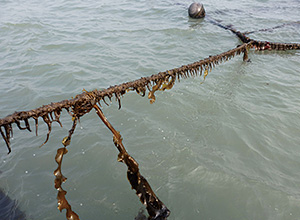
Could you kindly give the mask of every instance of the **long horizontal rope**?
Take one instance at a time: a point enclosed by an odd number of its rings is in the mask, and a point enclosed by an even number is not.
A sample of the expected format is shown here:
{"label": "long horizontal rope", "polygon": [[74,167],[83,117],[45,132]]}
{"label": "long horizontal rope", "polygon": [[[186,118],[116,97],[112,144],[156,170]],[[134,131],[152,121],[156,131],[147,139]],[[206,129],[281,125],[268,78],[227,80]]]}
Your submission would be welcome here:
{"label": "long horizontal rope", "polygon": [[[101,102],[107,104],[107,101],[112,99],[114,95],[119,104],[119,108],[121,108],[121,98],[127,91],[135,91],[142,96],[144,96],[148,88],[149,93],[148,98],[151,98],[151,103],[155,101],[155,91],[160,90],[171,89],[174,84],[176,79],[185,78],[198,75],[202,75],[204,71],[204,78],[212,68],[216,65],[229,60],[236,55],[244,54],[244,60],[248,59],[247,51],[251,46],[252,42],[249,42],[223,53],[213,56],[211,56],[202,60],[163,72],[158,73],[148,77],[143,77],[134,81],[128,82],[113,86],[103,90],[94,90],[90,92],[85,91],[74,98],[53,103],[28,111],[19,111],[0,119],[0,132],[7,146],[9,153],[11,152],[10,144],[10,140],[13,135],[13,131],[12,124],[16,124],[19,129],[31,131],[29,120],[31,118],[35,119],[36,133],[37,134],[38,127],[38,119],[41,117],[48,127],[48,132],[46,140],[43,145],[48,141],[52,126],[52,122],[58,122],[61,126],[60,116],[63,109],[65,109],[72,115],[73,119],[79,118],[89,112],[97,102],[101,105]],[[24,124],[22,127],[21,122]]]}
{"label": "long horizontal rope", "polygon": [[250,38],[244,34],[228,26],[224,26],[216,22],[216,25],[229,30],[237,36],[243,43],[243,44],[235,48],[214,56],[210,56],[204,59],[176,68],[155,74],[148,77],[142,77],[134,81],[128,82],[113,86],[103,90],[94,90],[90,92],[85,91],[74,98],[53,103],[28,111],[19,111],[0,119],[0,132],[2,137],[6,144],[9,154],[11,151],[10,140],[13,135],[13,131],[12,124],[16,124],[19,129],[31,131],[29,119],[34,118],[36,130],[36,136],[38,129],[38,119],[41,117],[48,127],[48,131],[46,139],[42,146],[48,141],[51,131],[53,122],[57,122],[62,126],[60,119],[61,112],[64,109],[72,115],[73,119],[78,119],[90,111],[97,102],[100,106],[102,102],[108,105],[107,101],[112,99],[113,95],[119,104],[119,108],[121,108],[121,98],[127,91],[135,91],[142,96],[145,96],[147,89],[149,92],[148,97],[151,103],[155,102],[155,97],[154,93],[158,90],[163,90],[172,88],[176,80],[180,81],[181,78],[186,78],[204,74],[204,79],[210,70],[217,65],[230,59],[237,55],[243,54],[243,60],[248,61],[248,52],[249,48],[254,48],[257,50],[296,50],[300,49],[300,44],[296,43],[275,43],[264,41],[257,41]]}

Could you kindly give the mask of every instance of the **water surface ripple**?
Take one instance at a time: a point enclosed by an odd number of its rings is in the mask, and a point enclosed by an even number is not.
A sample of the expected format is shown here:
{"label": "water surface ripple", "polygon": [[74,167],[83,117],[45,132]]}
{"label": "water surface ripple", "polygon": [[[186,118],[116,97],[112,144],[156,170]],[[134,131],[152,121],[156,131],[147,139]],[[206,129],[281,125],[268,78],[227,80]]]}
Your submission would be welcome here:
{"label": "water surface ripple", "polygon": [[[210,220],[263,220],[292,220],[300,218],[300,127],[300,75],[300,51],[274,52],[260,52],[250,51],[249,56],[251,63],[242,63],[242,57],[236,57],[230,61],[215,68],[209,74],[204,84],[200,78],[182,80],[169,91],[157,93],[157,101],[150,105],[148,100],[133,93],[126,94],[122,100],[122,109],[118,111],[116,103],[102,109],[116,129],[120,130],[129,153],[139,162],[141,172],[149,181],[155,192],[171,211],[170,220],[197,219]],[[257,0],[253,1],[239,0],[216,0],[203,2],[208,17],[201,21],[188,18],[187,11],[190,1],[167,0],[163,1],[96,1],[92,0],[71,2],[66,0],[42,1],[31,0],[25,1],[2,0],[0,10],[0,118],[17,111],[28,110],[53,102],[71,98],[82,91],[104,88],[193,62],[229,50],[240,44],[239,40],[229,32],[209,23],[209,17],[216,19],[225,25],[231,24],[240,31],[251,31],[299,21],[300,0]],[[68,179],[64,186],[68,193],[67,198],[75,212],[83,219],[134,219],[142,206],[126,178],[126,166],[117,162],[117,151],[113,145],[111,135],[93,111],[81,119],[63,163],[63,173]],[[61,141],[71,126],[70,117],[65,111],[62,117],[63,128],[55,124],[49,142],[41,148],[37,148],[46,139],[47,127],[41,121],[38,138],[33,134],[15,129],[11,155],[6,155],[7,150],[2,140],[0,151],[0,188],[15,201],[28,219],[39,220],[65,219],[65,215],[58,212],[53,172],[56,168],[54,157],[57,149],[61,147]],[[296,23],[268,32],[257,32],[250,35],[254,39],[281,42],[300,42],[300,25]]]}

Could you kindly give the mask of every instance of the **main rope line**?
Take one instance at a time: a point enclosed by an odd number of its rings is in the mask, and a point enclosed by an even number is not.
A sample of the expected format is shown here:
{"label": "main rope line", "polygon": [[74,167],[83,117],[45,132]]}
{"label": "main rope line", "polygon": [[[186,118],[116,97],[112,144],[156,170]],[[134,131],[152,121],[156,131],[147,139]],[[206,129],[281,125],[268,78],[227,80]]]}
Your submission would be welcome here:
{"label": "main rope line", "polygon": [[119,108],[121,108],[121,98],[126,92],[135,91],[142,96],[145,96],[147,89],[149,92],[148,97],[152,103],[156,100],[155,92],[159,90],[162,91],[172,88],[176,80],[180,81],[181,78],[186,78],[204,74],[204,79],[212,68],[221,63],[229,60],[237,55],[244,54],[243,58],[244,62],[248,60],[248,51],[251,46],[252,48],[252,42],[247,42],[235,48],[217,55],[206,58],[202,60],[163,72],[147,77],[142,77],[134,81],[128,82],[113,86],[103,90],[94,90],[90,92],[85,91],[74,98],[53,103],[28,111],[19,111],[0,119],[0,132],[4,141],[5,141],[9,154],[11,151],[10,140],[13,135],[13,129],[12,124],[16,124],[20,130],[27,130],[31,132],[31,128],[29,123],[29,119],[34,119],[35,123],[36,134],[37,136],[38,124],[38,119],[41,117],[46,125],[47,123],[48,131],[46,139],[42,146],[48,141],[51,131],[53,122],[57,122],[62,126],[60,119],[61,113],[64,108],[71,115],[73,120],[76,118],[78,119],[90,111],[96,103],[108,105],[107,100],[111,100],[114,95],[119,104]]}
{"label": "main rope line", "polygon": [[57,198],[59,211],[66,209],[66,219],[79,220],[79,216],[73,211],[65,196],[67,192],[61,187],[67,178],[62,175],[61,169],[63,157],[68,151],[66,148],[70,143],[78,122],[82,116],[95,109],[98,116],[106,126],[113,133],[113,142],[119,152],[118,157],[118,161],[127,165],[127,177],[132,187],[146,208],[149,214],[149,219],[162,220],[166,220],[170,213],[169,209],[160,201],[151,188],[148,182],[139,172],[139,166],[135,159],[129,155],[124,146],[122,140],[120,133],[116,131],[101,111],[101,104],[109,105],[107,101],[115,97],[121,109],[121,97],[126,93],[130,91],[134,91],[145,97],[147,90],[150,103],[154,103],[156,99],[155,92],[160,91],[168,90],[172,88],[177,80],[184,78],[199,76],[203,76],[203,82],[211,69],[217,65],[227,61],[237,55],[243,54],[243,61],[248,62],[248,52],[251,47],[257,50],[300,50],[300,43],[276,43],[264,41],[258,41],[247,37],[245,33],[241,33],[230,26],[225,26],[211,19],[210,22],[232,32],[240,39],[243,44],[225,52],[176,68],[138,79],[134,81],[128,82],[113,86],[103,90],[84,91],[71,99],[53,103],[28,111],[19,111],[0,119],[0,132],[10,154],[11,150],[10,141],[13,136],[13,123],[21,130],[25,130],[32,131],[28,120],[33,119],[35,122],[35,131],[38,136],[39,118],[42,118],[48,129],[46,139],[42,145],[46,144],[49,139],[52,128],[52,123],[56,122],[62,127],[60,119],[62,110],[65,109],[72,117],[73,124],[69,132],[68,136],[63,139],[62,143],[64,147],[58,149],[55,159],[58,166],[54,173],[55,177],[54,186],[58,191]]}

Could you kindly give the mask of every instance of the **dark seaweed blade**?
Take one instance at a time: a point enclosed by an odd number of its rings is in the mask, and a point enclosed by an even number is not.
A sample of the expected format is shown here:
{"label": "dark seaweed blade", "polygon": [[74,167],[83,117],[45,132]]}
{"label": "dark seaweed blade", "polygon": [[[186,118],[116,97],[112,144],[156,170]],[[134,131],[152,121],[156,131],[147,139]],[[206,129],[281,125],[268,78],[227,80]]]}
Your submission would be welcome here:
{"label": "dark seaweed blade", "polygon": [[63,189],[61,185],[65,182],[67,178],[62,175],[61,169],[63,157],[63,155],[67,153],[68,151],[65,146],[57,150],[57,153],[55,157],[55,160],[58,165],[57,169],[54,172],[55,178],[56,176],[54,183],[55,183],[55,187],[58,191],[57,198],[58,205],[58,209],[61,211],[64,209],[66,209],[66,218],[72,220],[80,220],[78,215],[73,211],[72,210],[71,206],[68,202],[65,196],[67,192],[64,190]]}
{"label": "dark seaweed blade", "polygon": [[107,119],[104,115],[99,106],[95,105],[94,107],[98,116],[107,127],[111,131],[113,135],[113,140],[114,144],[119,151],[118,157],[118,161],[123,163],[127,165],[128,170],[127,171],[127,176],[130,183],[132,187],[136,192],[136,193],[140,199],[141,203],[145,205],[150,217],[148,219],[159,220],[165,220],[169,216],[170,212],[168,208],[159,199],[155,194],[149,184],[147,180],[140,174],[139,170],[139,166],[133,157],[129,155],[124,146],[122,142],[122,138],[119,132],[114,129],[114,128]]}

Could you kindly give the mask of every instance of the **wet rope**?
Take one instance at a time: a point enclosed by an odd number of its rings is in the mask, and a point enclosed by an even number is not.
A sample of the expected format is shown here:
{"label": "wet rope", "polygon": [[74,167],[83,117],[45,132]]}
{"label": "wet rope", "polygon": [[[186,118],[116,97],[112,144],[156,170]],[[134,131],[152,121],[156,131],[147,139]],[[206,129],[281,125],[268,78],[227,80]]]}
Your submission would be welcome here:
{"label": "wet rope", "polygon": [[[121,98],[127,91],[135,91],[142,96],[145,96],[146,90],[150,91],[148,97],[151,103],[155,102],[155,97],[154,93],[159,90],[171,89],[177,79],[179,82],[181,78],[186,78],[204,74],[204,79],[212,68],[221,63],[229,60],[233,57],[242,53],[244,54],[243,58],[244,62],[248,60],[248,52],[249,48],[254,48],[257,50],[300,50],[300,43],[276,43],[264,41],[259,41],[249,38],[244,34],[228,26],[224,26],[216,22],[215,24],[234,33],[243,43],[243,44],[238,47],[217,55],[211,56],[202,60],[163,72],[147,77],[143,77],[137,80],[116,85],[103,90],[94,90],[87,95],[87,92],[84,92],[71,99],[53,103],[28,111],[19,111],[0,119],[0,132],[2,137],[6,144],[9,153],[11,152],[10,141],[13,134],[12,124],[16,124],[20,130],[27,130],[31,132],[31,130],[28,119],[33,118],[35,122],[36,132],[36,136],[38,129],[38,119],[42,118],[48,129],[46,140],[42,145],[46,144],[49,139],[53,122],[57,122],[61,127],[60,116],[63,109],[64,109],[72,115],[72,118],[79,118],[90,111],[95,103],[99,103],[101,106],[101,102],[108,106],[107,99],[111,101],[114,95],[119,104],[119,108],[121,108]],[[21,126],[21,121],[25,125]]]}
{"label": "wet rope", "polygon": [[233,28],[232,25],[223,25],[217,21],[213,19],[209,18],[208,21],[213,24],[226,30],[228,30],[235,34],[243,43],[247,43],[252,42],[252,47],[256,50],[283,50],[281,51],[290,50],[299,50],[300,48],[300,44],[298,43],[281,43],[264,41],[260,41],[252,39],[251,38],[246,36],[246,34],[249,34],[257,32],[265,31],[269,31],[289,25],[300,24],[299,20],[298,22],[287,23],[270,28],[262,29],[256,31],[244,32],[243,33]]}
{"label": "wet rope", "polygon": [[64,108],[72,117],[74,121],[75,117],[78,119],[89,112],[96,103],[110,105],[106,102],[114,97],[119,104],[119,108],[121,108],[121,98],[126,92],[135,91],[142,96],[145,96],[147,89],[149,92],[148,97],[152,103],[156,100],[155,93],[157,90],[162,91],[172,88],[176,80],[180,81],[181,78],[186,78],[204,74],[204,79],[212,68],[221,63],[229,60],[237,55],[244,54],[243,61],[248,60],[248,51],[251,46],[252,48],[252,42],[248,42],[226,52],[213,56],[211,56],[202,60],[163,72],[147,77],[143,77],[137,80],[116,85],[103,90],[94,90],[90,92],[85,91],[74,98],[53,103],[32,110],[16,112],[1,119],[0,120],[0,132],[4,141],[5,141],[9,154],[11,151],[10,140],[13,135],[13,131],[12,124],[16,124],[19,129],[31,131],[29,120],[31,117],[35,122],[36,134],[37,136],[38,124],[38,119],[41,117],[48,128],[48,131],[46,139],[42,146],[48,141],[52,128],[52,123],[56,122],[62,125],[60,121],[61,112]]}
{"label": "wet rope", "polygon": [[167,207],[158,198],[153,191],[145,178],[140,174],[138,163],[128,153],[122,143],[122,139],[120,133],[115,130],[101,111],[101,103],[108,105],[107,100],[111,101],[114,96],[121,109],[121,97],[126,93],[130,91],[134,91],[144,97],[148,90],[148,96],[150,103],[154,103],[156,99],[155,92],[171,89],[177,80],[184,78],[199,76],[203,75],[203,82],[211,69],[221,63],[229,60],[235,56],[243,54],[243,61],[248,61],[248,52],[251,47],[257,50],[296,50],[300,49],[300,44],[296,43],[276,43],[264,41],[258,41],[247,37],[245,33],[241,33],[230,26],[225,26],[215,22],[211,22],[222,28],[229,30],[237,36],[243,43],[235,48],[220,54],[203,59],[193,63],[152,75],[148,77],[143,77],[134,81],[128,82],[113,86],[103,90],[94,90],[90,92],[84,90],[82,93],[71,99],[49,104],[29,111],[19,111],[0,119],[0,133],[8,149],[8,153],[11,153],[10,140],[13,135],[13,131],[12,124],[16,124],[19,129],[31,131],[29,119],[34,119],[36,135],[38,135],[38,122],[41,117],[48,128],[46,139],[42,145],[46,144],[49,139],[52,128],[52,123],[56,122],[61,126],[60,118],[62,110],[65,109],[72,117],[73,123],[68,136],[64,138],[62,142],[64,147],[57,150],[55,160],[59,167],[54,171],[55,179],[54,183],[58,193],[57,198],[59,211],[66,209],[66,219],[80,220],[78,216],[72,209],[65,196],[67,192],[62,188],[62,184],[67,178],[62,175],[61,169],[63,156],[68,152],[66,148],[71,142],[71,138],[81,117],[90,112],[94,107],[98,116],[113,134],[113,140],[114,144],[119,151],[118,160],[128,166],[127,177],[132,187],[146,208],[149,214],[149,219],[167,219],[170,213]]}

